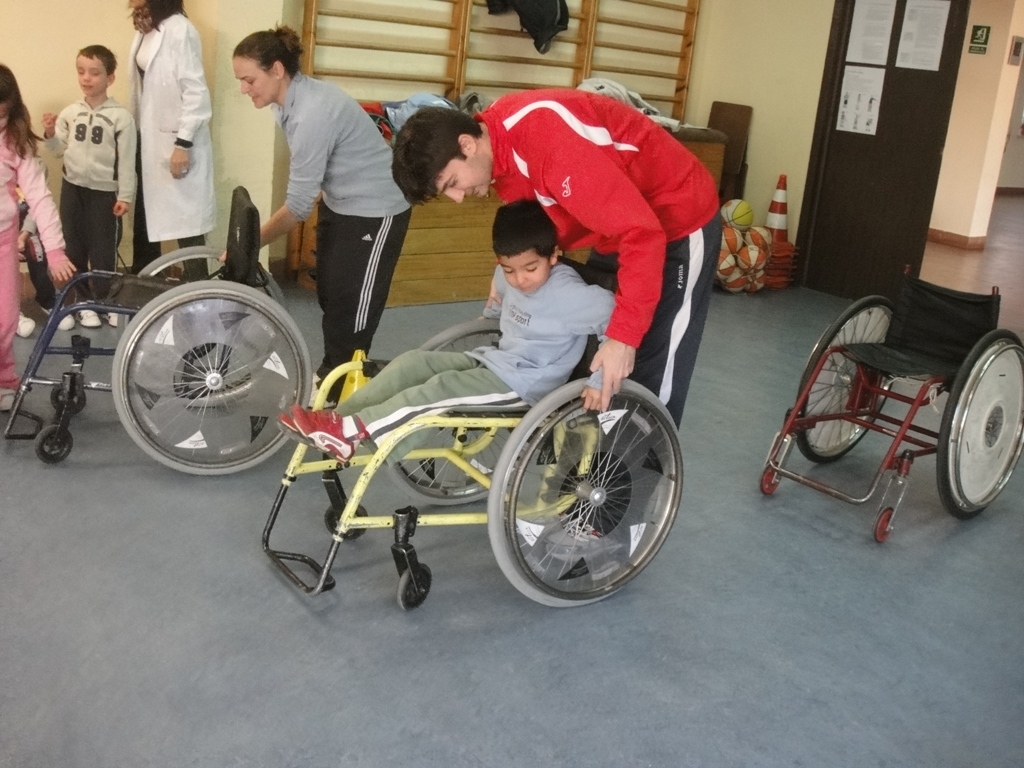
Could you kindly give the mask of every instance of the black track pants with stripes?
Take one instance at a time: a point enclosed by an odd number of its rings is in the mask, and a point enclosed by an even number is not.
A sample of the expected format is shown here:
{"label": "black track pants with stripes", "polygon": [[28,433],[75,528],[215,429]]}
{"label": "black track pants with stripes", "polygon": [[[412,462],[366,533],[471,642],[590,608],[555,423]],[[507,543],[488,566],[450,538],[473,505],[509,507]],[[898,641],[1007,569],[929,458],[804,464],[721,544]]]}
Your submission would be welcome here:
{"label": "black track pants with stripes", "polygon": [[[721,220],[717,213],[710,222],[688,236],[668,244],[662,279],[662,290],[653,321],[638,350],[634,370],[630,378],[652,391],[665,405],[676,423],[680,424],[709,308],[714,275],[721,243]],[[593,253],[590,258],[606,263],[608,257]]]}
{"label": "black track pants with stripes", "polygon": [[412,210],[382,218],[371,218],[337,214],[320,201],[318,212],[316,258],[316,277],[318,301],[323,312],[322,327],[324,342],[324,357],[316,375],[321,378],[336,366],[349,361],[356,350],[369,350],[385,306],[395,268],[403,245]]}

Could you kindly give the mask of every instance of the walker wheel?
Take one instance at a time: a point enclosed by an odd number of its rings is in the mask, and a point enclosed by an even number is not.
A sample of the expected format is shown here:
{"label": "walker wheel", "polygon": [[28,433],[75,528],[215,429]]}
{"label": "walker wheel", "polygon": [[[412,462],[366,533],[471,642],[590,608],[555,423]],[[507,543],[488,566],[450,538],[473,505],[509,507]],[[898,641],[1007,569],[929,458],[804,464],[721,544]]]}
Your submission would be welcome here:
{"label": "walker wheel", "polygon": [[[343,510],[332,507],[328,507],[324,515],[324,522],[328,532],[333,535],[336,533],[341,514]],[[357,528],[349,531],[341,535],[342,541],[351,541],[356,539],[363,535],[367,529],[363,528]],[[368,514],[365,508],[360,505],[355,514],[356,517],[367,517]]]}
{"label": "walker wheel", "polygon": [[419,563],[415,567],[416,584],[413,580],[413,569],[409,569],[402,573],[399,582],[397,596],[399,606],[406,611],[415,608],[424,602],[429,592],[432,580],[430,568],[424,564]]}
{"label": "walker wheel", "polygon": [[62,408],[66,407],[72,415],[78,414],[86,407],[86,393],[82,391],[68,400],[66,390],[62,387],[56,387],[50,390],[50,400],[53,407],[59,412]]}
{"label": "walker wheel", "polygon": [[778,487],[780,482],[780,477],[776,471],[769,466],[766,466],[762,474],[760,482],[760,488],[763,494],[768,495],[773,494]]}
{"label": "walker wheel", "polygon": [[51,424],[40,431],[35,440],[35,452],[39,459],[48,464],[56,464],[62,462],[70,453],[73,447],[73,438],[70,432],[56,424]]}
{"label": "walker wheel", "polygon": [[893,529],[891,523],[891,521],[895,511],[893,507],[886,507],[878,515],[874,528],[874,538],[876,542],[883,543],[888,540]]}

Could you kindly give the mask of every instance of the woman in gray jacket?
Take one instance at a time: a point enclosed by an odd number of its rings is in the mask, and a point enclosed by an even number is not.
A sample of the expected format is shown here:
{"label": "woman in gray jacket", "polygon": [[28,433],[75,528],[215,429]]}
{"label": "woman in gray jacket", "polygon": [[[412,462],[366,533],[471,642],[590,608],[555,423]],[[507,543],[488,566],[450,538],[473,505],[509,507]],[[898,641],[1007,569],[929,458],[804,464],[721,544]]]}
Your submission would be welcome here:
{"label": "woman in gray jacket", "polygon": [[210,96],[203,70],[200,41],[196,28],[184,15],[182,0],[129,0],[136,32],[128,62],[132,112],[140,131],[137,169],[138,185],[134,224],[134,254],[132,271],[136,272],[159,256],[161,240],[177,240],[180,248],[205,244],[205,235],[215,227],[216,211],[213,183],[213,158],[209,124],[212,112]]}
{"label": "woman in gray jacket", "polygon": [[410,206],[391,177],[391,151],[367,112],[352,98],[335,85],[303,75],[299,70],[301,47],[297,34],[288,27],[251,33],[235,47],[232,65],[242,93],[249,96],[257,110],[270,106],[291,150],[286,202],[265,221],[260,229],[262,246],[287,233],[311,215],[318,195],[322,194],[317,213],[316,272],[318,300],[323,312],[324,358],[316,374],[319,380],[335,367],[350,360],[355,350],[368,351],[382,314],[410,218]]}

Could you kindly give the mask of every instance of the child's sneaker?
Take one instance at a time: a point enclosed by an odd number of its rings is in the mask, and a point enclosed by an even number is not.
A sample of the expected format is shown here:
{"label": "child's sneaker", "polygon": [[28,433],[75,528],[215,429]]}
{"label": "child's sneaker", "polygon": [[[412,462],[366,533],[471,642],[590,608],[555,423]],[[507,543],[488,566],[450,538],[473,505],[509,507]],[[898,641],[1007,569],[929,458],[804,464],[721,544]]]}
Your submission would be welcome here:
{"label": "child's sneaker", "polygon": [[278,425],[281,430],[286,436],[301,440],[304,439],[302,432],[295,423],[294,418],[294,410],[301,410],[301,406],[293,405],[290,412],[283,412],[278,415]]}
{"label": "child's sneaker", "polygon": [[114,328],[118,328],[119,319],[119,315],[116,313],[107,313],[106,318],[108,323],[110,327]]}
{"label": "child's sneaker", "polygon": [[79,312],[78,315],[78,321],[84,328],[93,329],[101,327],[102,324],[98,314],[95,311],[86,309]]}
{"label": "child's sneaker", "polygon": [[327,410],[311,411],[294,407],[291,414],[291,420],[302,435],[316,447],[342,461],[346,461],[352,457],[361,440],[368,435],[358,416],[342,416],[336,412]]}
{"label": "child's sneaker", "polygon": [[28,317],[23,314],[19,313],[19,319],[16,331],[16,335],[21,338],[26,338],[32,335],[36,327],[36,321]]}
{"label": "child's sneaker", "polygon": [[[69,313],[61,319],[57,326],[58,330],[64,331],[71,330],[75,327],[75,318],[73,313]],[[51,310],[46,310],[46,312],[49,316]]]}
{"label": "child's sneaker", "polygon": [[12,391],[4,389],[0,391],[0,412],[9,412],[13,406],[15,395],[16,394]]}

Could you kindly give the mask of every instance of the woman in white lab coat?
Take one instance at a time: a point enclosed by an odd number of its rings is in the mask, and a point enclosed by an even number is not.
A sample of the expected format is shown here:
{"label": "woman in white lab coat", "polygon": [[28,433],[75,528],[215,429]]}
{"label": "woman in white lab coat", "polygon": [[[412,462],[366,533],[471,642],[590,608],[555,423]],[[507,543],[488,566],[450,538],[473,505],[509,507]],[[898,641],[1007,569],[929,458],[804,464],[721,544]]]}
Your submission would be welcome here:
{"label": "woman in white lab coat", "polygon": [[200,40],[196,29],[184,14],[182,0],[129,0],[136,32],[129,60],[131,108],[140,132],[137,169],[139,175],[135,214],[134,250],[132,271],[136,272],[160,255],[160,241],[177,240],[179,248],[204,244],[206,234],[215,227],[216,210],[213,186],[213,159],[209,124],[212,108],[202,64]]}

